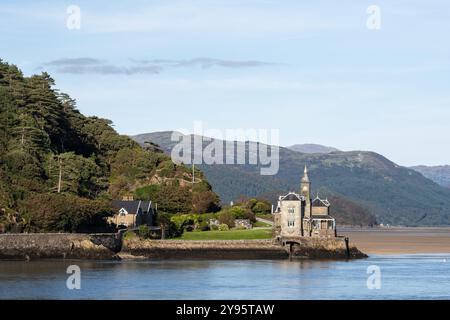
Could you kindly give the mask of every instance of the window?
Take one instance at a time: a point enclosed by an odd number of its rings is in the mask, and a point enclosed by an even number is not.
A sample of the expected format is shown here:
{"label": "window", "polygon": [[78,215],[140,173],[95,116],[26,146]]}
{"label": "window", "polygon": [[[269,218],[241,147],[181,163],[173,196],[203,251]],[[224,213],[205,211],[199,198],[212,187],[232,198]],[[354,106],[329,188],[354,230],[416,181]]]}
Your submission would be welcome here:
{"label": "window", "polygon": [[288,208],[287,223],[288,227],[294,227],[295,223],[295,208],[291,207]]}

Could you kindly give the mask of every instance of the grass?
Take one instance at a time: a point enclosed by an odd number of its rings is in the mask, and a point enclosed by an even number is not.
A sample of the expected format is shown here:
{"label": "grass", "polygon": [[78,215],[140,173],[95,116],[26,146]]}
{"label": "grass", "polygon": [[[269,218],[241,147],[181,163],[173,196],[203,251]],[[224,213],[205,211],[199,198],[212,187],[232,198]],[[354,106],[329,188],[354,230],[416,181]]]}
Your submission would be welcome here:
{"label": "grass", "polygon": [[257,217],[268,220],[273,221],[273,215],[271,214],[256,214]]}
{"label": "grass", "polygon": [[272,237],[272,232],[271,228],[253,228],[255,229],[241,230],[215,231],[202,231],[184,232],[181,238],[183,240],[237,240],[260,239],[267,239]]}
{"label": "grass", "polygon": [[253,223],[253,227],[271,227],[271,225],[267,223],[260,221],[255,221],[257,222]]}

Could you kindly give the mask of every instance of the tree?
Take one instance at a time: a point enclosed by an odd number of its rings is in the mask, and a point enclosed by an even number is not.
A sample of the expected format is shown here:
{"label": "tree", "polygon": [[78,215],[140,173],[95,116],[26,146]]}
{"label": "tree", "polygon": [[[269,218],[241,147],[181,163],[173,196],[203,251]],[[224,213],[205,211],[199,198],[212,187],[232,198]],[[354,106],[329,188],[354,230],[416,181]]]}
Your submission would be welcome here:
{"label": "tree", "polygon": [[207,192],[195,193],[193,194],[192,199],[192,207],[195,213],[202,213],[217,212],[221,209],[219,197],[214,192],[210,191],[205,191]]}

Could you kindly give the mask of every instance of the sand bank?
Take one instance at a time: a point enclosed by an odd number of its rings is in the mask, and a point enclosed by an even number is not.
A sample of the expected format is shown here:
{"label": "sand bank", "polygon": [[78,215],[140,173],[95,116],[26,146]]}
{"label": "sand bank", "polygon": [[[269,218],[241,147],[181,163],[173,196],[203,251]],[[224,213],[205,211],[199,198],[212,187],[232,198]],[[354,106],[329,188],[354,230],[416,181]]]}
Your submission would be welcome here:
{"label": "sand bank", "polygon": [[407,254],[430,253],[450,253],[450,228],[396,228],[370,228],[366,229],[348,228],[338,229],[338,234],[350,237],[350,243],[356,246],[365,253],[370,254]]}

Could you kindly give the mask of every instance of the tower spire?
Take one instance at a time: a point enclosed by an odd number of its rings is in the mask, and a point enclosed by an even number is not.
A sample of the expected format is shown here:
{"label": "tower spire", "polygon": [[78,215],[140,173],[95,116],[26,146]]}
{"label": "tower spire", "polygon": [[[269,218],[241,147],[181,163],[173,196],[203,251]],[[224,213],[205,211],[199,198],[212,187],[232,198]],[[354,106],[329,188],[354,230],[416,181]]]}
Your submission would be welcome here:
{"label": "tower spire", "polygon": [[304,175],[302,179],[303,182],[309,182],[309,180],[307,167],[305,164],[304,171]]}

